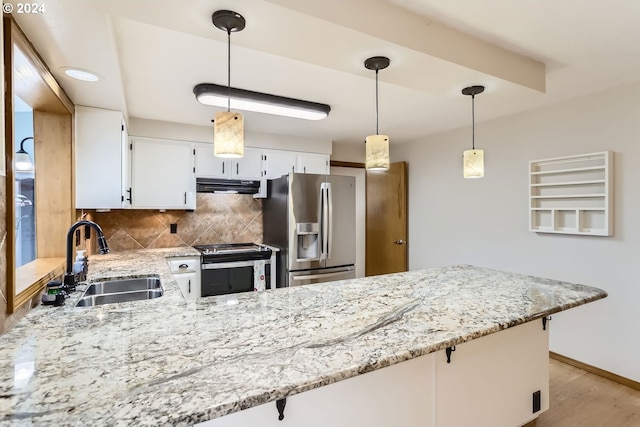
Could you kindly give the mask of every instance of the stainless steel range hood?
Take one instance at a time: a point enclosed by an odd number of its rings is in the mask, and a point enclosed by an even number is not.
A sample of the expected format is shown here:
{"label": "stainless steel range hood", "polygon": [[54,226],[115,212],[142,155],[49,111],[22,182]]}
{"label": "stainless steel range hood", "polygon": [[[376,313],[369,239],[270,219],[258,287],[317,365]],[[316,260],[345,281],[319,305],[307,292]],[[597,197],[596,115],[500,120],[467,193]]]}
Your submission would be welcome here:
{"label": "stainless steel range hood", "polygon": [[260,192],[260,180],[238,180],[228,179],[206,178],[197,178],[196,182],[197,186],[197,192],[204,193],[235,194],[255,194]]}

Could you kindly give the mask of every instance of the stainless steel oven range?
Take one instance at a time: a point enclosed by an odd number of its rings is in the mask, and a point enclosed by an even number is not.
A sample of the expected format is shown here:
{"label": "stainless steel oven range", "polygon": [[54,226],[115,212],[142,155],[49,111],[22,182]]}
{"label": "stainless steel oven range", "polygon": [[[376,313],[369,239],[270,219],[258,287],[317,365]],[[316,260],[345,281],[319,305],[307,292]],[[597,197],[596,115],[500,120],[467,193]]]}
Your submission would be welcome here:
{"label": "stainless steel oven range", "polygon": [[259,289],[263,286],[267,289],[272,289],[276,287],[275,260],[275,253],[270,246],[249,243],[235,243],[229,244],[197,245],[193,247],[201,253],[201,297],[252,291]]}

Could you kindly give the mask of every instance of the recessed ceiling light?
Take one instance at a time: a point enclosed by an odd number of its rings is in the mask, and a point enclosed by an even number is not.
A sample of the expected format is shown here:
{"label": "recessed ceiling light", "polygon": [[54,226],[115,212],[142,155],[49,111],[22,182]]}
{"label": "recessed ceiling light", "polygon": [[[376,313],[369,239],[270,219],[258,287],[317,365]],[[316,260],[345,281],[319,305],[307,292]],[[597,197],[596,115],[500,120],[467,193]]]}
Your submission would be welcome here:
{"label": "recessed ceiling light", "polygon": [[92,82],[98,81],[101,77],[97,74],[90,71],[78,68],[68,67],[63,67],[61,68],[66,75],[77,80]]}

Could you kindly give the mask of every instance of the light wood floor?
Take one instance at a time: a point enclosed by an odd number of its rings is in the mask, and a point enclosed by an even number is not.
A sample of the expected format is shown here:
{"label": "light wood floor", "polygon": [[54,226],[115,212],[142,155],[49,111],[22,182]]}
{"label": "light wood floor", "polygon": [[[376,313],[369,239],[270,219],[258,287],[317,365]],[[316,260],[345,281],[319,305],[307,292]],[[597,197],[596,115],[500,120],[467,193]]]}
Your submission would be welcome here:
{"label": "light wood floor", "polygon": [[640,427],[640,391],[628,387],[558,361],[550,359],[550,409],[539,417],[534,426],[539,427]]}

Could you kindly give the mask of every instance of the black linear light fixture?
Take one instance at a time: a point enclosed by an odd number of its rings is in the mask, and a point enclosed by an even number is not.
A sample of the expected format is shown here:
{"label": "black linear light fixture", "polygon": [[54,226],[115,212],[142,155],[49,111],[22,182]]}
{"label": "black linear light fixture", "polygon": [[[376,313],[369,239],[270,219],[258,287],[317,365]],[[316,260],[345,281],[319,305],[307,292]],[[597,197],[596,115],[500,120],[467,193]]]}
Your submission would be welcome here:
{"label": "black linear light fixture", "polygon": [[195,86],[193,90],[197,100],[202,104],[221,107],[226,107],[230,96],[230,105],[233,109],[278,115],[309,120],[320,120],[326,118],[331,110],[329,105],[247,90],[207,83],[202,83]]}

